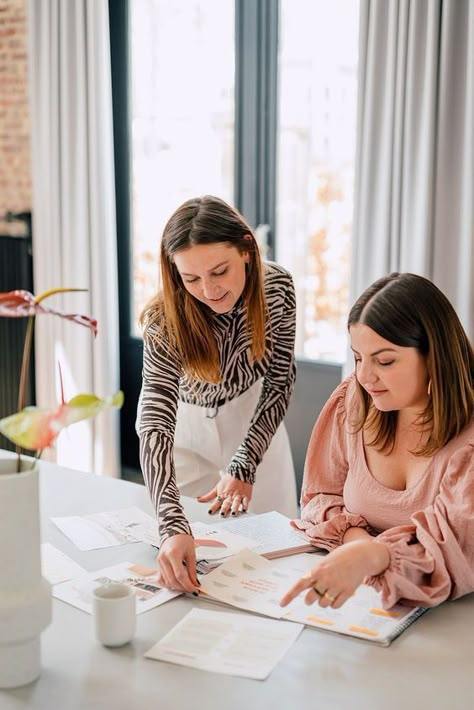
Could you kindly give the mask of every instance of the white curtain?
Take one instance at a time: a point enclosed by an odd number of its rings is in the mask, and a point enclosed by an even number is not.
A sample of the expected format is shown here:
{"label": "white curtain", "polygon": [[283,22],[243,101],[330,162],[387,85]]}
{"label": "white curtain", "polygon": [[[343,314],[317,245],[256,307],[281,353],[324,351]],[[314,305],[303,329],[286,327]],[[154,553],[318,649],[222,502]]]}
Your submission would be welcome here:
{"label": "white curtain", "polygon": [[[98,320],[99,332],[95,342],[89,330],[55,317],[38,317],[36,324],[36,385],[38,406],[50,406],[59,400],[57,361],[61,363],[66,399],[80,392],[90,392],[104,397],[119,389],[119,353],[117,275],[110,57],[107,0],[28,0],[33,196],[33,248],[35,293],[40,293],[52,287],[78,287],[87,289],[86,293],[55,296],[51,303],[65,310],[94,316]],[[117,411],[106,411],[92,421],[73,425],[59,436],[56,451],[57,463],[80,469],[119,476],[119,421]]]}
{"label": "white curtain", "polygon": [[351,303],[375,279],[391,271],[411,271],[431,278],[445,293],[454,305],[470,337],[474,335],[474,0],[361,0],[358,144],[356,169],[355,210],[351,294]]}

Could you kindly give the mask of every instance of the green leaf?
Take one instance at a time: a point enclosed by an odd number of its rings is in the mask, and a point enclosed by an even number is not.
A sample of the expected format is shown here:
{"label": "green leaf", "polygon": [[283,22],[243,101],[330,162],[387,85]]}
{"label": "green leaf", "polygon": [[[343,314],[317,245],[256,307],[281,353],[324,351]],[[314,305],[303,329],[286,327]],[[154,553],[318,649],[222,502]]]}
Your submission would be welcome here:
{"label": "green leaf", "polygon": [[101,411],[110,407],[121,408],[124,400],[124,396],[122,391],[118,391],[115,395],[102,399],[92,394],[78,394],[70,400],[64,405],[67,409],[65,426],[86,419],[92,418]]}
{"label": "green leaf", "polygon": [[20,412],[0,420],[0,431],[4,436],[17,445],[30,450],[41,450],[52,445],[54,441],[62,429],[74,423],[95,417],[98,413],[108,408],[119,408],[123,405],[124,397],[122,390],[112,396],[102,399],[92,394],[78,394],[68,402],[60,405],[56,410],[44,410],[33,407],[26,407]]}

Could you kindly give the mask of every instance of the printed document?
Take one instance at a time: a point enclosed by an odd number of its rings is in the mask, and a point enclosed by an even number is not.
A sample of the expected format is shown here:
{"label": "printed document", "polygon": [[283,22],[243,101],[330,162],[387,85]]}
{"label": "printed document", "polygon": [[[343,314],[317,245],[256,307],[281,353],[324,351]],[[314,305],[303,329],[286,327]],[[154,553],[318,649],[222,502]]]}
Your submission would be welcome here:
{"label": "printed document", "polygon": [[156,520],[151,516],[143,512],[140,508],[133,506],[128,508],[82,516],[54,517],[50,518],[62,532],[81,550],[85,551],[138,542],[143,542],[159,546],[159,539]]}
{"label": "printed document", "polygon": [[[315,603],[309,606],[305,604],[304,599],[305,593],[301,594],[286,607],[282,609],[282,618],[299,622],[306,625],[373,642],[386,647],[427,610],[421,607],[409,607],[398,603],[389,609],[383,609],[381,594],[369,585],[361,584],[352,596],[338,609],[328,607],[324,608]],[[309,565],[307,561],[298,562],[295,558],[293,565],[282,565],[283,560],[276,561],[281,573],[291,573],[286,589],[315,564]]]}
{"label": "printed document", "polygon": [[202,560],[211,561],[221,561],[238,553],[244,549],[252,549],[258,547],[260,543],[256,540],[224,530],[220,524],[210,525],[203,523],[197,522],[191,524],[192,533],[195,539],[196,553],[196,558],[198,562]]}
{"label": "printed document", "polygon": [[302,631],[303,626],[289,623],[234,613],[193,609],[167,634],[145,654],[145,657],[218,673],[255,679],[264,680],[286,653]]}
{"label": "printed document", "polygon": [[49,543],[41,543],[41,549],[42,571],[43,576],[53,585],[86,574],[86,570],[57,548]]}
{"label": "printed document", "polygon": [[112,582],[117,582],[128,585],[134,588],[136,595],[136,601],[137,613],[142,613],[160,605],[180,595],[181,593],[160,587],[156,579],[157,569],[151,569],[129,562],[125,562],[120,564],[89,573],[75,579],[55,586],[51,592],[54,597],[72,605],[88,613],[92,613],[92,592],[98,586]]}
{"label": "printed document", "polygon": [[227,560],[214,570],[200,578],[201,583],[200,594],[203,598],[209,597],[213,600],[222,602],[238,608],[276,618],[281,618],[283,610],[279,605],[279,601],[283,593],[283,587],[280,575],[274,573],[272,562],[250,550],[245,550]]}
{"label": "printed document", "polygon": [[316,548],[309,543],[306,539],[291,526],[291,519],[275,511],[247,516],[241,516],[221,522],[215,524],[215,530],[224,531],[243,536],[259,542],[259,546],[254,548],[257,553],[269,559],[286,556],[303,552],[314,552]]}

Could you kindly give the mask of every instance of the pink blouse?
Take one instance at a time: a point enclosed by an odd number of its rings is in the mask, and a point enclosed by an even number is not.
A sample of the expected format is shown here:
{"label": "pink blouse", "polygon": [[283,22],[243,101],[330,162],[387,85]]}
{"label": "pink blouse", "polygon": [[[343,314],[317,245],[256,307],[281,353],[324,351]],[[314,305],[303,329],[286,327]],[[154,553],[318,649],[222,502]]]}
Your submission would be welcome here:
{"label": "pink blouse", "polygon": [[365,580],[382,593],[384,607],[389,608],[398,601],[423,606],[434,606],[449,598],[453,599],[474,591],[474,421],[467,425],[461,433],[435,454],[423,476],[417,484],[405,490],[393,490],[372,477],[366,461],[362,432],[350,433],[356,407],[355,380],[353,374],[335,390],[323,409],[314,427],[307,453],[301,499],[302,509],[301,519],[292,522],[315,546],[330,550],[340,545],[347,529],[351,527],[364,528],[387,546],[390,554],[390,564],[382,574]]}

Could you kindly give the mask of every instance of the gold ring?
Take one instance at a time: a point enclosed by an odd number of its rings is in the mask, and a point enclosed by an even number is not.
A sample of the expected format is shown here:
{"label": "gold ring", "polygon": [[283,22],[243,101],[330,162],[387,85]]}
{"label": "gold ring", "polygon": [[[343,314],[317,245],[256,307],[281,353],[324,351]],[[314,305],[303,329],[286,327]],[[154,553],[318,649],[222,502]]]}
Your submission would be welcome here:
{"label": "gold ring", "polygon": [[319,591],[316,586],[312,586],[313,589],[319,597],[323,597],[327,595],[326,594]]}
{"label": "gold ring", "polygon": [[326,597],[332,604],[335,601],[335,597],[334,597],[326,592],[321,596]]}

